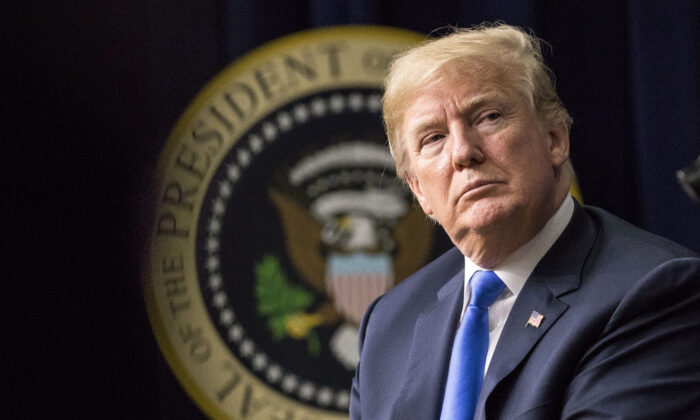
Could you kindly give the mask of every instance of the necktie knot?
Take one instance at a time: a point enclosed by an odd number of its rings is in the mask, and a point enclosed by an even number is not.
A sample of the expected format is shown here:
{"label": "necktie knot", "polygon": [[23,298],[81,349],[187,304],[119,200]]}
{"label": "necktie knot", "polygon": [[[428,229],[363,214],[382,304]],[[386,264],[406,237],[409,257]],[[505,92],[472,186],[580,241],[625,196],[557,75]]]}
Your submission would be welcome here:
{"label": "necktie knot", "polygon": [[505,285],[499,277],[492,271],[476,271],[470,279],[471,297],[469,303],[469,305],[477,306],[483,308],[487,308],[492,305],[497,298],[502,292],[505,287]]}

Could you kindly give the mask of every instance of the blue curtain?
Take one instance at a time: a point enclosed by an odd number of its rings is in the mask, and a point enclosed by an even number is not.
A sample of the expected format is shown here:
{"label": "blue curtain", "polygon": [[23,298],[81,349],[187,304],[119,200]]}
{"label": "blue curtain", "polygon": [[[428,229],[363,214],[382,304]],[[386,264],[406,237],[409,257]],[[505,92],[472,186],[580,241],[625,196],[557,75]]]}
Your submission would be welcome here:
{"label": "blue curtain", "polygon": [[152,227],[149,216],[158,192],[147,182],[156,176],[156,162],[172,128],[200,89],[231,62],[272,39],[313,27],[352,24],[386,25],[427,33],[449,25],[462,26],[497,20],[530,28],[552,45],[545,57],[557,75],[558,91],[575,120],[572,132],[572,156],[586,202],[605,208],[631,222],[700,252],[700,204],[693,203],[675,181],[675,171],[690,164],[700,153],[700,2],[696,0],[653,1],[441,0],[299,0],[99,1],[19,2],[3,10],[5,82],[5,147],[7,233],[9,272],[3,300],[21,307],[5,325],[19,328],[9,343],[10,414],[15,401],[24,417],[30,412],[54,417],[64,409],[74,418],[107,418],[114,417],[194,419],[205,417],[178,383],[157,346],[147,320],[141,286],[141,270]]}
{"label": "blue curtain", "polygon": [[222,63],[230,62],[269,40],[307,28],[349,24],[371,24],[401,27],[427,34],[446,25],[464,26],[496,20],[529,28],[552,45],[545,57],[557,76],[558,91],[574,118],[572,133],[572,156],[586,203],[603,207],[637,225],[700,251],[700,206],[692,202],[676,181],[675,171],[690,164],[700,152],[700,3],[691,0],[670,2],[634,1],[545,2],[530,0],[493,1],[483,0],[446,0],[416,1],[380,0],[326,1],[260,0],[224,2],[219,19]]}
{"label": "blue curtain", "polygon": [[[198,2],[172,2],[164,0],[149,0],[144,6],[130,12],[131,20],[144,33],[150,77],[148,97],[143,99],[150,135],[143,143],[142,162],[126,149],[120,162],[134,161],[134,167],[150,168],[148,157],[154,158],[170,130],[198,90],[228,64],[266,42],[294,32],[322,26],[361,24],[395,26],[426,34],[449,25],[464,26],[495,20],[530,28],[551,45],[545,57],[557,76],[557,89],[573,117],[572,157],[586,203],[602,207],[630,222],[700,252],[700,203],[693,203],[676,182],[675,171],[690,164],[700,153],[700,3],[694,0],[658,1],[625,1],[445,0],[205,0]],[[153,355],[159,362],[153,387],[159,403],[153,408],[147,396],[141,410],[157,412],[162,418],[204,418],[180,387],[162,358]],[[134,169],[129,181],[137,186],[148,173]],[[126,68],[138,69],[143,57],[134,55]],[[117,134],[102,140],[106,144],[121,144],[122,138]],[[121,68],[104,67],[103,72],[121,77]],[[102,44],[111,45],[115,39],[106,36]],[[114,31],[123,30],[124,25],[114,23]],[[148,202],[150,196],[146,190],[143,201]],[[120,212],[114,218],[122,221]]]}

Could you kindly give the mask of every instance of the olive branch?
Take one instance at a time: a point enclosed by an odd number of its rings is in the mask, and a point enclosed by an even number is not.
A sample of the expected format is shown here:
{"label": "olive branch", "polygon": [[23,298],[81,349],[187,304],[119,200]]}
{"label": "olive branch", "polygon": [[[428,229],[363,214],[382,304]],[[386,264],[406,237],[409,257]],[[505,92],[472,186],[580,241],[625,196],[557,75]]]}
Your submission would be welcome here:
{"label": "olive branch", "polygon": [[314,300],[313,294],[303,288],[291,284],[281,266],[278,258],[272,255],[266,254],[261,261],[255,264],[255,275],[256,279],[255,290],[258,314],[267,317],[267,325],[275,341],[280,341],[288,336],[294,339],[306,339],[309,354],[313,356],[320,354],[320,341],[318,335],[313,328],[323,322],[318,314],[309,314],[305,312],[312,304]]}

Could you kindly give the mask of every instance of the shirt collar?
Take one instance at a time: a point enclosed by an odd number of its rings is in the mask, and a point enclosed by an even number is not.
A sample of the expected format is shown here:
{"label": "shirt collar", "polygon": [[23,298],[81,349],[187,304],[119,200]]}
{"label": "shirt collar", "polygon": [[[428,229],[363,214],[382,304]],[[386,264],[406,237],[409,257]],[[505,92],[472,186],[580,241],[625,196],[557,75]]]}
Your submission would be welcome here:
{"label": "shirt collar", "polygon": [[[505,284],[509,291],[517,297],[528,278],[536,266],[563,232],[573,215],[574,207],[573,197],[569,195],[562,203],[554,214],[533,238],[514,252],[493,270]],[[477,271],[485,269],[477,265],[465,256],[465,303],[469,298],[469,291],[468,282],[472,275]]]}

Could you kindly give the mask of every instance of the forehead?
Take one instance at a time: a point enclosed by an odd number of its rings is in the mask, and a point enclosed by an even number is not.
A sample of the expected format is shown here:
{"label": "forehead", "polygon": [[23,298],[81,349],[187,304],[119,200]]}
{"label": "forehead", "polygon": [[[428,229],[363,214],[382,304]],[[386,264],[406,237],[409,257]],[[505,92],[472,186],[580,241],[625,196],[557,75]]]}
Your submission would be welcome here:
{"label": "forehead", "polygon": [[499,81],[487,80],[470,76],[461,76],[459,77],[443,77],[433,81],[415,92],[412,99],[408,101],[402,126],[404,130],[415,130],[427,124],[436,123],[445,119],[448,113],[465,114],[476,111],[484,107],[493,105],[502,106],[513,106],[521,103],[522,99],[514,89],[509,88],[507,84]]}

